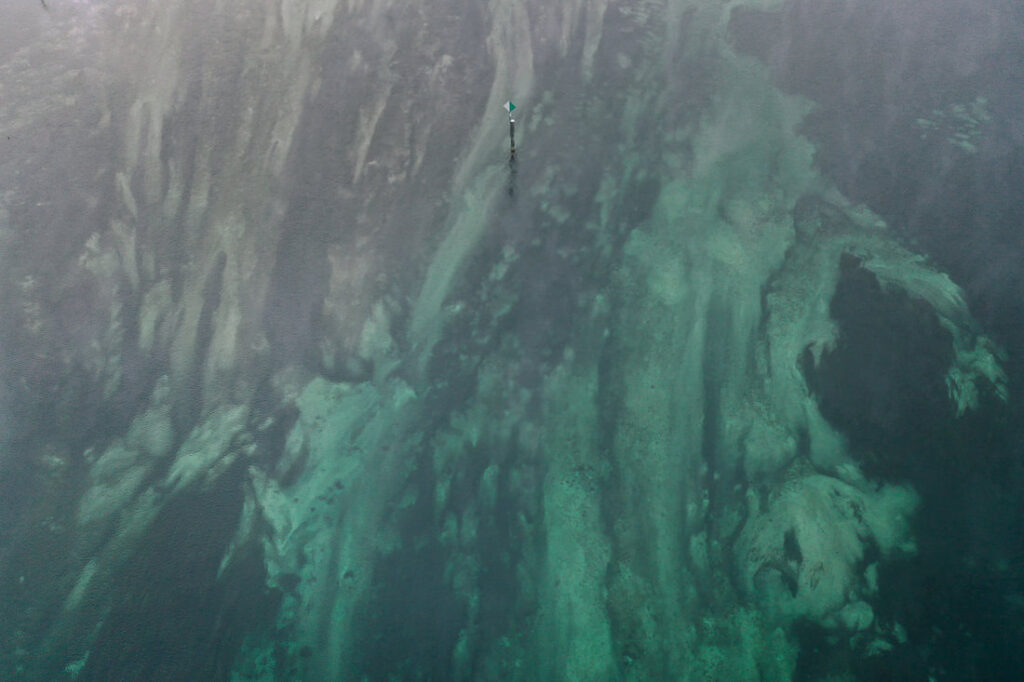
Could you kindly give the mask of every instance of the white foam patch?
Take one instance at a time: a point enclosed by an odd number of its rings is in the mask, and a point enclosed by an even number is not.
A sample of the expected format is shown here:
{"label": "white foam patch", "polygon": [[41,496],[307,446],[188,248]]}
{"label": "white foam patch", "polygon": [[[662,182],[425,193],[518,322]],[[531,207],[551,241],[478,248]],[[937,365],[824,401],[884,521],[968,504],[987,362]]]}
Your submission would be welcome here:
{"label": "white foam patch", "polygon": [[867,627],[871,624],[870,608],[863,599],[872,597],[873,585],[860,566],[868,541],[874,541],[884,557],[914,551],[908,519],[917,506],[917,495],[909,488],[898,486],[873,486],[865,482],[858,487],[831,477],[816,474],[789,481],[763,508],[753,499],[750,519],[745,526],[736,547],[743,589],[766,609],[790,619],[807,618],[826,626]]}
{"label": "white foam patch", "polygon": [[872,248],[864,265],[877,276],[884,287],[901,289],[909,295],[925,302],[934,310],[944,328],[949,331],[953,339],[954,359],[946,375],[946,381],[950,398],[956,406],[958,416],[978,407],[982,386],[987,386],[997,398],[1005,401],[1008,397],[1007,377],[1000,364],[1006,354],[993,341],[977,332],[978,325],[971,316],[961,288],[945,274],[930,267],[926,260],[912,254],[893,244],[886,244],[884,248]]}
{"label": "white foam patch", "polygon": [[118,442],[107,449],[90,469],[89,474],[90,487],[80,500],[77,515],[77,523],[83,525],[104,519],[126,506],[140,489],[150,469],[150,465],[139,451],[125,447],[122,443]]}
{"label": "white foam patch", "polygon": [[194,429],[179,449],[174,461],[166,478],[166,484],[176,493],[196,484],[212,482],[220,476],[241,452],[236,452],[229,447],[233,437],[244,429],[248,411],[245,406],[237,406],[226,405],[218,408]]}

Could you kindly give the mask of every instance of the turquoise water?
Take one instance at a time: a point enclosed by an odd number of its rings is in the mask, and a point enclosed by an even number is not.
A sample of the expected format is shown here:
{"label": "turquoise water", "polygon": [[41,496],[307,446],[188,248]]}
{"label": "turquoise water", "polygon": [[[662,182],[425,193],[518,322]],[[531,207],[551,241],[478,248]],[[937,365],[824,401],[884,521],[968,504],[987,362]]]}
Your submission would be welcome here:
{"label": "turquoise water", "polygon": [[[1022,309],[1020,24],[1018,9],[1001,5],[655,1],[635,3],[438,2],[425,7],[387,2],[51,2],[0,9],[0,307],[0,678],[35,680],[1016,680],[1022,613]],[[507,100],[516,101],[516,156],[509,160]]]}

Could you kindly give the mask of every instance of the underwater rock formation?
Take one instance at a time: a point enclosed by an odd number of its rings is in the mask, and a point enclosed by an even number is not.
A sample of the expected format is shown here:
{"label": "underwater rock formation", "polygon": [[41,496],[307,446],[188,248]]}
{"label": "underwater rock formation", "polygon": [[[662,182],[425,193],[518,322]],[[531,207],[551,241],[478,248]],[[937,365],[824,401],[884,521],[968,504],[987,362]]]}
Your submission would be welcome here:
{"label": "underwater rock formation", "polygon": [[[959,414],[977,407],[981,387],[1006,396],[998,349],[979,332],[955,283],[904,248],[867,208],[851,205],[813,166],[814,147],[797,131],[811,104],[776,89],[760,61],[734,53],[727,33],[730,5],[679,1],[546,3],[448,0],[423,6],[394,2],[184,0],[145,4],[110,0],[54,6],[35,39],[4,59],[0,131],[12,140],[0,163],[3,312],[2,404],[5,529],[0,546],[0,678],[102,679],[125,674],[255,679],[790,679],[799,653],[790,626],[803,618],[848,635],[872,630],[878,563],[913,551],[911,486],[867,479],[843,436],[823,415],[805,374],[840,338],[829,310],[845,255],[857,257],[882,285],[923,303],[950,335],[948,387]],[[197,608],[165,626],[175,633],[223,635],[222,650],[154,650],[144,662],[115,633],[133,627],[150,591],[198,593]],[[183,523],[205,524],[194,505],[208,505],[216,519],[187,552],[153,537]],[[502,103],[513,96],[523,113],[515,175],[510,178]],[[139,566],[154,566],[175,585],[149,585]]]}

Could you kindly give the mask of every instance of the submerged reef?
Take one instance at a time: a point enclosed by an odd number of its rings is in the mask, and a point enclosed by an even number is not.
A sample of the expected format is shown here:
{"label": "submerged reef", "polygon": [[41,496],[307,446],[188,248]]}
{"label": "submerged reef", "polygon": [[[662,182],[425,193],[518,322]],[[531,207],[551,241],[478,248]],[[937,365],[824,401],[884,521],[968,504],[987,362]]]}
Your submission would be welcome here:
{"label": "submerged reef", "polygon": [[[0,677],[7,679],[397,679],[512,680],[793,679],[801,652],[797,629],[812,624],[866,653],[900,645],[900,625],[877,618],[881,568],[917,551],[911,522],[920,502],[912,481],[879,478],[851,434],[832,379],[845,334],[831,307],[852,267],[869,274],[879,291],[909,299],[930,325],[941,362],[922,371],[953,419],[1008,397],[1002,352],[972,317],[959,286],[927,260],[909,250],[873,211],[846,198],[814,165],[815,148],[799,129],[814,105],[776,88],[764,63],[734,51],[728,28],[733,3],[481,2],[198,1],[141,4],[109,0],[52,7],[41,35],[2,62],[1,83],[0,128],[14,149],[0,158],[3,314],[0,415],[5,504],[0,542]],[[515,96],[522,123],[511,193],[502,103]],[[83,142],[65,149],[38,141],[54,127]],[[927,130],[969,125],[952,109]]]}

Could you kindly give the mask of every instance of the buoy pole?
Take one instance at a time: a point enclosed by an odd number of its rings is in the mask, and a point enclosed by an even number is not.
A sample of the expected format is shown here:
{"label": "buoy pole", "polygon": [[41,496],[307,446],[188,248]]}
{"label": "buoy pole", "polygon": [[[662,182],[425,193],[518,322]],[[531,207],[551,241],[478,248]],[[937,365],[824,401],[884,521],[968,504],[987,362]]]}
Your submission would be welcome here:
{"label": "buoy pole", "polygon": [[511,101],[505,102],[505,108],[508,113],[509,117],[510,154],[510,160],[514,159],[516,154],[515,141],[515,122],[513,112],[516,107]]}
{"label": "buoy pole", "polygon": [[516,158],[515,131],[515,123],[513,112],[516,107],[511,101],[505,103],[505,108],[509,116],[509,137],[510,145],[509,168],[509,183],[508,192],[510,197],[514,197],[516,184],[517,163]]}
{"label": "buoy pole", "polygon": [[511,157],[515,157],[516,152],[515,137],[515,120],[510,113],[509,122],[510,146],[510,153]]}

